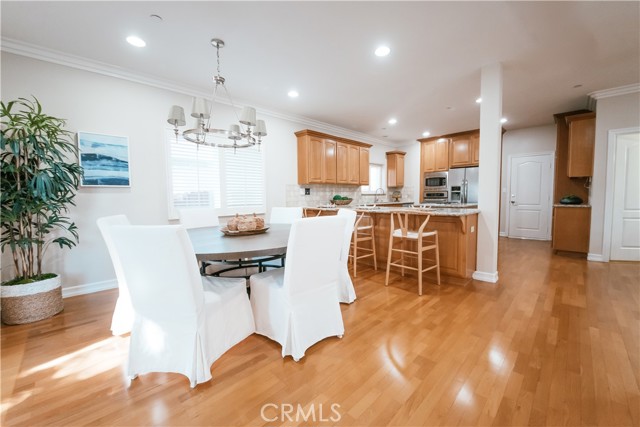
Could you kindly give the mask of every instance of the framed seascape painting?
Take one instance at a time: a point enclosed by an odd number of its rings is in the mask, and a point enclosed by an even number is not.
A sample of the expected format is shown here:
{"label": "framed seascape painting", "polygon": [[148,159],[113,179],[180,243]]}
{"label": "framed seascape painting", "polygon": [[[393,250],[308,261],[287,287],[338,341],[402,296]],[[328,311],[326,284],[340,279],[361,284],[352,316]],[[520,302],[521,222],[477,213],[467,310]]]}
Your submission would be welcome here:
{"label": "framed seascape painting", "polygon": [[80,164],[84,170],[84,175],[81,181],[81,186],[88,187],[130,187],[129,145],[128,137],[116,136],[84,132],[78,132],[78,143]]}

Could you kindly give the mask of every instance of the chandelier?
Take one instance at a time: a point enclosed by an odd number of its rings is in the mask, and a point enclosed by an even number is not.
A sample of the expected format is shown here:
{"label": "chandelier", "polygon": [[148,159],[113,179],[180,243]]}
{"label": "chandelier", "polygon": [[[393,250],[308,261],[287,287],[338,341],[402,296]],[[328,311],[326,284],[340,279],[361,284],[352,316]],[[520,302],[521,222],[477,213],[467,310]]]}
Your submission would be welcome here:
{"label": "chandelier", "polygon": [[[244,107],[239,118],[237,114],[237,110],[225,85],[225,78],[220,75],[220,49],[226,45],[222,39],[213,38],[210,43],[216,48],[217,74],[213,78],[215,85],[211,102],[203,98],[194,98],[191,115],[197,122],[195,129],[188,129],[182,132],[183,139],[197,144],[227,148],[243,148],[256,146],[260,147],[262,137],[267,135],[265,121],[256,119],[256,110],[252,107]],[[234,111],[238,123],[231,124],[228,130],[211,128],[211,113],[218,94],[222,89]],[[174,131],[177,139],[179,131],[178,127],[186,125],[184,111],[181,106],[173,105],[170,110],[167,122],[174,126]],[[233,142],[213,142],[214,137],[225,137]]]}

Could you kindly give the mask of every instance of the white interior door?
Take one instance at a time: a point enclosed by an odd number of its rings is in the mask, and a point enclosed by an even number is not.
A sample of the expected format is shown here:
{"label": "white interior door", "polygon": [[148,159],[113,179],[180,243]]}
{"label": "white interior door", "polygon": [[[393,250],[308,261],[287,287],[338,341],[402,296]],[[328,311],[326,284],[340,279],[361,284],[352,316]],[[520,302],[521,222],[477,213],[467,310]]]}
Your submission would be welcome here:
{"label": "white interior door", "polygon": [[617,260],[640,261],[640,133],[618,135],[617,139],[615,157],[613,206],[610,260]]}
{"label": "white interior door", "polygon": [[552,164],[552,156],[549,152],[545,154],[512,156],[510,162],[510,182],[508,203],[509,207],[509,219],[508,236],[514,238],[550,240],[550,211]]}

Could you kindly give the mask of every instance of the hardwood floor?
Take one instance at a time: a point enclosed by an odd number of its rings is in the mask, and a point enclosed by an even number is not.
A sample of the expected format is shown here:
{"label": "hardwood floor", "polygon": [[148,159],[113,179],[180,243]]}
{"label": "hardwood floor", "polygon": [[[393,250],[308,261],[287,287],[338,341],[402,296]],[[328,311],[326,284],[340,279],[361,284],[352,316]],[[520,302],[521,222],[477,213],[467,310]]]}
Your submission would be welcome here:
{"label": "hardwood floor", "polygon": [[342,305],[346,331],[343,339],[329,338],[311,348],[299,364],[281,357],[278,345],[255,334],[226,353],[212,367],[213,380],[190,390],[187,378],[177,374],[146,374],[129,384],[124,374],[128,337],[111,337],[109,327],[117,291],[109,291],[66,299],[64,312],[50,319],[29,325],[1,327],[2,425],[342,425],[409,426],[420,425],[600,425],[605,426],[640,425],[640,265],[633,263],[595,263],[568,256],[552,255],[549,242],[500,239],[500,284],[472,282],[466,287],[425,283],[425,295],[418,297],[416,280],[395,275],[388,288],[384,286],[384,267],[377,272],[363,267],[354,283],[359,298],[349,306]]}

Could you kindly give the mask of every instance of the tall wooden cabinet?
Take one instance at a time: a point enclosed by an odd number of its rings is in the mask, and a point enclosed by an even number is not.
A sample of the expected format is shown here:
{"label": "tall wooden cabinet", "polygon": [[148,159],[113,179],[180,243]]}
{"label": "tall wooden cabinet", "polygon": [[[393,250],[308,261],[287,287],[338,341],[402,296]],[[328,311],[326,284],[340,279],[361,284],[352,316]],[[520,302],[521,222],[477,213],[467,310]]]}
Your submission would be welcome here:
{"label": "tall wooden cabinet", "polygon": [[369,184],[369,149],[371,145],[310,130],[304,130],[295,133],[297,140],[298,170],[298,184],[334,184],[365,185]]}
{"label": "tall wooden cabinet", "polygon": [[392,151],[386,153],[387,165],[387,187],[400,187],[404,186],[404,160],[406,153],[401,151]]}
{"label": "tall wooden cabinet", "polygon": [[566,116],[565,119],[568,126],[568,144],[567,177],[591,177],[593,174],[593,166],[595,142],[595,112],[586,113]]}
{"label": "tall wooden cabinet", "polygon": [[[555,166],[552,246],[555,251],[570,251],[588,254],[589,247],[591,208],[588,204],[590,179],[593,169],[593,155],[595,131],[595,113],[585,110],[554,114],[557,132],[556,139],[556,157]],[[582,205],[575,207],[559,204],[560,200],[567,195],[574,195],[579,197],[584,201]]]}

